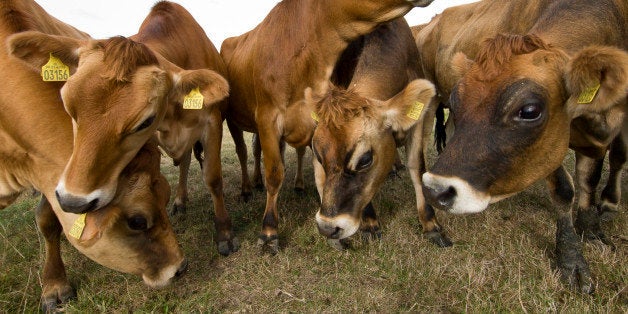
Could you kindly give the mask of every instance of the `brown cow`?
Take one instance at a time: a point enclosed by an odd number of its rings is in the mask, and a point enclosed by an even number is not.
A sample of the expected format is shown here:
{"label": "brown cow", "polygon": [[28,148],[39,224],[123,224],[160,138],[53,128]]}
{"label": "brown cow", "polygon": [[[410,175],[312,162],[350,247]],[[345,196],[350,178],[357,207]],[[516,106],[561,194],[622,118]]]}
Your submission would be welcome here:
{"label": "brown cow", "polygon": [[[476,30],[460,41],[477,44],[472,48],[460,48],[475,60],[468,60],[462,52],[453,56],[453,68],[461,79],[453,88],[449,102],[456,132],[432,169],[423,176],[426,197],[431,204],[455,213],[469,213],[482,211],[490,204],[519,192],[539,179],[546,178],[554,199],[562,210],[558,216],[556,245],[557,265],[563,279],[585,292],[592,292],[593,288],[587,263],[582,254],[580,243],[573,226],[570,208],[574,198],[574,187],[571,177],[561,164],[570,146],[576,153],[576,175],[579,192],[577,207],[576,229],[588,238],[599,238],[608,243],[599,226],[598,208],[617,207],[621,168],[626,159],[625,140],[621,133],[626,127],[628,80],[628,4],[625,0],[581,1],[571,0],[549,1],[513,1],[506,3],[495,0],[488,0],[477,4],[468,21],[479,21],[464,27]],[[597,204],[595,193],[601,175],[602,161],[610,147],[611,176],[603,195],[604,202]],[[517,27],[484,28],[501,19],[494,12],[514,11],[518,13],[504,18],[503,22]],[[480,45],[478,35],[493,36]],[[516,34],[496,34],[504,29],[509,29]],[[446,11],[439,19],[445,23]]]}
{"label": "brown cow", "polygon": [[[170,187],[159,171],[160,154],[155,143],[148,143],[133,156],[131,161],[121,173],[113,200],[99,211],[85,216],[85,225],[80,234],[70,234],[76,222],[79,215],[63,212],[55,197],[56,185],[72,153],[72,120],[65,111],[59,93],[62,83],[42,81],[41,72],[35,72],[18,59],[10,57],[4,46],[0,51],[0,66],[11,73],[11,79],[0,85],[0,180],[0,208],[10,205],[21,191],[34,188],[42,192],[42,201],[36,213],[37,225],[45,240],[46,252],[42,278],[42,305],[45,312],[54,310],[58,302],[64,302],[75,294],[67,278],[60,252],[60,233],[64,232],[71,244],[88,257],[109,268],[140,275],[148,285],[156,287],[164,286],[185,269],[185,262],[166,213]],[[58,36],[67,36],[79,39],[87,39],[88,35],[52,17],[33,1],[0,1],[0,41],[4,44],[8,37],[15,33],[31,30],[35,30]]]}
{"label": "brown cow", "polygon": [[267,197],[260,242],[274,252],[278,250],[277,230],[278,222],[277,197],[285,176],[280,147],[281,140],[296,148],[309,145],[315,125],[310,117],[313,107],[303,103],[305,88],[312,87],[316,95],[325,89],[336,61],[351,41],[375,29],[378,25],[403,15],[416,6],[427,6],[432,0],[411,1],[407,0],[284,0],[278,4],[256,28],[238,37],[226,39],[222,44],[221,53],[227,65],[232,93],[227,116],[242,130],[259,134],[264,160]]}
{"label": "brown cow", "polygon": [[[73,121],[75,129],[75,147],[71,158],[57,186],[57,196],[64,210],[71,212],[85,212],[97,209],[109,202],[116,187],[115,183],[120,172],[134,154],[156,131],[161,146],[177,163],[181,162],[179,185],[174,207],[179,209],[187,197],[185,189],[192,148],[199,141],[205,152],[203,164],[203,178],[211,194],[214,207],[218,249],[223,256],[237,250],[239,245],[232,229],[230,219],[224,204],[220,157],[222,134],[222,116],[220,111],[225,109],[226,102],[221,102],[228,94],[228,85],[223,76],[225,69],[218,53],[194,18],[180,5],[164,1],[156,4],[142,24],[137,34],[129,38],[117,37],[106,40],[82,41],[36,33],[23,34],[13,40],[13,54],[38,68],[49,50],[58,51],[64,62],[76,71],[61,90],[64,104]],[[204,98],[197,110],[184,108],[184,97],[198,87]]]}
{"label": "brown cow", "polygon": [[416,204],[424,233],[433,241],[442,246],[447,246],[451,244],[442,234],[432,208],[425,205],[421,187],[421,175],[425,170],[423,134],[430,133],[434,112],[423,111],[424,104],[428,104],[434,95],[434,86],[428,80],[414,80],[421,76],[418,61],[418,52],[408,25],[401,17],[380,27],[352,43],[338,63],[337,76],[332,77],[340,87],[332,87],[325,95],[315,95],[313,100],[319,120],[311,142],[315,157],[315,177],[322,204],[316,216],[320,233],[331,239],[343,240],[361,228],[363,235],[380,235],[380,227],[371,200],[394,165],[397,146],[403,145],[407,154],[407,167],[411,177],[416,197]]}

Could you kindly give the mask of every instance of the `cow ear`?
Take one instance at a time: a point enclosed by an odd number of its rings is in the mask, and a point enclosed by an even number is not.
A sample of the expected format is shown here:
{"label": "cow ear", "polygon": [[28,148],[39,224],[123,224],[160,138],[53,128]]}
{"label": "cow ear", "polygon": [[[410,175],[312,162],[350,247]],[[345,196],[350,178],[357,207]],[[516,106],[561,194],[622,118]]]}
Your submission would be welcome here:
{"label": "cow ear", "polygon": [[201,69],[199,70],[184,70],[174,75],[173,95],[178,103],[183,103],[186,96],[190,95],[190,92],[198,88],[203,97],[203,106],[206,107],[210,106],[226,98],[229,94],[229,87],[228,83],[224,77],[214,71],[205,69]]}
{"label": "cow ear", "polygon": [[383,112],[384,120],[384,126],[389,127],[394,131],[406,131],[415,125],[421,118],[425,110],[426,105],[430,102],[435,95],[435,88],[433,84],[426,80],[421,79],[410,82],[405,89],[384,103],[384,108]]}
{"label": "cow ear", "polygon": [[569,94],[568,105],[570,116],[574,118],[588,112],[603,112],[614,106],[625,98],[628,92],[628,53],[615,47],[592,46],[579,51],[568,63],[565,76],[565,80]]}
{"label": "cow ear", "polygon": [[23,61],[36,72],[40,72],[42,67],[50,60],[51,54],[69,67],[70,73],[74,73],[78,65],[79,57],[79,51],[82,41],[77,39],[63,36],[51,35],[35,31],[27,31],[21,33],[15,34],[9,37],[6,42],[9,55],[11,55]]}
{"label": "cow ear", "polygon": [[120,208],[113,206],[112,206],[87,213],[85,217],[85,225],[80,236],[79,241],[80,244],[87,247],[92,245],[102,237],[103,232],[112,226],[112,225],[117,219],[120,214]]}
{"label": "cow ear", "polygon": [[451,63],[451,67],[455,81],[457,81],[462,78],[465,74],[472,67],[473,61],[466,56],[463,52],[457,52],[453,57]]}

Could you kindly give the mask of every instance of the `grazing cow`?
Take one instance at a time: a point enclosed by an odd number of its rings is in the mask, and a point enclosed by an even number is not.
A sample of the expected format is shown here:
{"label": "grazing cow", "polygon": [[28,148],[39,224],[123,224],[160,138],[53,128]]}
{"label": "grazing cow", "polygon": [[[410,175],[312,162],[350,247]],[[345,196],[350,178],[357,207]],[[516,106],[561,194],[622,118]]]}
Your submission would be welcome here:
{"label": "grazing cow", "polygon": [[423,135],[430,133],[435,112],[423,110],[435,94],[433,85],[428,80],[416,80],[420,75],[418,60],[418,52],[409,27],[404,19],[400,18],[382,26],[352,43],[338,63],[333,79],[340,86],[333,86],[324,95],[315,95],[305,101],[315,103],[318,124],[312,138],[312,148],[315,158],[315,177],[322,204],[316,216],[320,233],[331,239],[342,240],[360,229],[364,235],[380,235],[380,227],[371,200],[395,164],[396,146],[403,145],[407,154],[407,164],[416,196],[416,205],[424,232],[432,241],[444,247],[451,244],[441,233],[441,228],[430,205],[426,206],[422,193],[421,174],[425,172]]}
{"label": "grazing cow", "polygon": [[[13,54],[38,67],[50,49],[58,51],[64,62],[77,71],[68,80],[62,91],[63,101],[67,111],[73,119],[75,144],[74,151],[56,189],[57,197],[64,210],[71,212],[88,212],[99,208],[110,201],[120,172],[139,148],[156,132],[161,147],[180,165],[180,179],[174,206],[180,209],[187,198],[186,183],[193,145],[199,141],[206,155],[203,161],[203,179],[209,190],[214,204],[218,249],[221,254],[228,255],[240,247],[232,229],[230,219],[224,204],[220,157],[222,134],[222,113],[226,104],[223,100],[228,94],[228,85],[223,76],[225,69],[218,53],[194,18],[180,5],[164,1],[155,5],[140,27],[138,33],[128,38],[116,37],[105,40],[80,41],[72,38],[56,37],[39,33],[27,33],[15,38]],[[202,95],[199,104],[184,100],[195,91]]]}
{"label": "grazing cow", "polygon": [[[46,252],[42,278],[42,304],[45,312],[54,310],[58,302],[64,302],[75,294],[67,278],[60,252],[60,235],[63,231],[70,242],[78,251],[104,266],[121,271],[141,275],[148,285],[156,287],[164,286],[185,269],[186,264],[166,214],[166,206],[171,188],[159,171],[160,154],[155,143],[147,143],[132,158],[130,162],[121,172],[113,200],[99,211],[82,216],[62,211],[55,197],[56,185],[72,153],[73,144],[72,121],[65,111],[60,94],[61,82],[44,82],[39,72],[35,72],[21,61],[10,56],[4,46],[7,39],[13,34],[31,30],[35,30],[57,36],[67,36],[79,39],[88,39],[88,35],[52,17],[33,1],[0,1],[0,42],[4,45],[0,50],[0,66],[11,73],[11,79],[0,85],[0,202],[0,209],[10,205],[22,191],[34,188],[42,192],[42,200],[36,212],[37,225],[45,240]],[[79,226],[84,218],[84,228]]]}
{"label": "grazing cow", "polygon": [[[626,158],[625,148],[628,76],[628,2],[623,0],[583,1],[569,0],[503,1],[487,0],[475,5],[467,18],[468,25],[455,27],[470,31],[453,37],[469,44],[458,48],[464,53],[452,54],[452,70],[460,80],[452,85],[449,103],[456,131],[430,172],[423,175],[424,193],[431,204],[454,213],[470,213],[483,211],[490,204],[519,192],[538,180],[545,177],[554,199],[561,209],[557,221],[557,266],[563,279],[584,292],[592,292],[593,288],[587,263],[583,256],[574,225],[570,208],[575,196],[572,179],[561,164],[570,146],[576,152],[576,176],[579,193],[577,207],[576,230],[587,238],[599,238],[609,243],[600,229],[598,211],[615,209],[619,200],[621,170]],[[596,202],[596,188],[600,179],[603,159],[609,149],[610,179],[602,194],[602,203]],[[449,21],[445,10],[438,23],[457,23],[458,19]],[[446,24],[433,29],[451,29],[454,24]],[[518,12],[505,16],[499,16],[505,12]],[[483,41],[483,36],[493,37]],[[505,28],[510,34],[501,33]],[[449,47],[458,45],[453,41]]]}
{"label": "grazing cow", "polygon": [[259,134],[264,161],[264,173],[267,196],[260,243],[274,253],[278,250],[277,228],[278,224],[277,197],[285,176],[280,145],[282,141],[297,148],[309,145],[315,124],[310,117],[313,107],[303,103],[305,89],[310,86],[318,94],[326,87],[336,61],[351,41],[373,30],[380,24],[401,16],[416,6],[427,6],[432,0],[411,1],[407,0],[284,0],[276,5],[262,22],[254,29],[240,36],[226,39],[222,44],[221,53],[227,65],[231,89],[228,117],[242,130]]}

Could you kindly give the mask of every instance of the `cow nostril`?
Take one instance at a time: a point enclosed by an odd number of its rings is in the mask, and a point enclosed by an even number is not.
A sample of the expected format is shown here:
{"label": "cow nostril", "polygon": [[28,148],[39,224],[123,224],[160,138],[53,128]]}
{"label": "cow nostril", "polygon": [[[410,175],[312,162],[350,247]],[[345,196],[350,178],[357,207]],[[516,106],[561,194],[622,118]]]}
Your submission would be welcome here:
{"label": "cow nostril", "polygon": [[451,207],[454,203],[455,199],[457,195],[456,189],[454,187],[450,186],[442,192],[437,196],[437,200],[440,205],[444,207]]}
{"label": "cow nostril", "polygon": [[330,238],[335,239],[339,238],[339,236],[341,232],[342,230],[343,232],[343,229],[339,227],[335,227],[334,232],[330,234]]}
{"label": "cow nostril", "polygon": [[87,202],[82,198],[78,198],[70,196],[66,196],[62,197],[57,190],[55,191],[55,195],[57,199],[59,204],[64,211],[77,214],[86,213],[92,211],[96,209],[99,203],[99,198],[96,198],[88,202]]}
{"label": "cow nostril", "polygon": [[90,201],[83,212],[87,212],[91,211],[95,209],[100,199],[96,198],[94,200]]}
{"label": "cow nostril", "polygon": [[181,276],[187,271],[188,267],[188,261],[186,260],[184,260],[181,264],[177,270],[175,274],[175,277],[179,277]]}

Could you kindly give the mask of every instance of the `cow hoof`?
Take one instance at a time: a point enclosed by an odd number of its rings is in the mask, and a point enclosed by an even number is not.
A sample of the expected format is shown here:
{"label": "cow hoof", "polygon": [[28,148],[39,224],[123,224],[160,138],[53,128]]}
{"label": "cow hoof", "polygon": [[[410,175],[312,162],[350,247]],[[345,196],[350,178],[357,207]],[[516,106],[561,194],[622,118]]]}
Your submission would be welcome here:
{"label": "cow hoof", "polygon": [[362,237],[362,241],[365,242],[369,243],[376,240],[381,240],[382,238],[382,232],[378,225],[374,225],[369,228],[365,229],[362,230],[361,235]]}
{"label": "cow hoof", "polygon": [[340,251],[343,251],[349,248],[350,248],[350,241],[347,239],[329,239],[328,237],[327,241],[328,245],[329,245],[333,248]]}
{"label": "cow hoof", "polygon": [[46,289],[42,294],[41,301],[42,311],[45,313],[53,313],[57,312],[57,305],[65,303],[69,301],[69,300],[76,299],[76,293],[74,289],[68,284],[63,284],[63,285],[50,289]]}
{"label": "cow hoof", "polygon": [[575,225],[576,230],[578,234],[582,235],[585,240],[590,241],[599,241],[609,246],[614,249],[615,247],[611,240],[609,239],[601,229],[600,223],[601,215],[595,210],[584,210],[579,212],[576,218]]}
{"label": "cow hoof", "polygon": [[428,238],[431,242],[439,247],[443,248],[452,246],[453,244],[451,240],[441,233],[437,231],[432,231],[424,234],[426,238]]}
{"label": "cow hoof", "polygon": [[614,220],[618,214],[618,210],[615,208],[610,207],[612,206],[603,205],[600,207],[599,214],[599,218],[601,222],[610,222]]}
{"label": "cow hoof", "polygon": [[277,235],[268,236],[266,235],[260,235],[259,239],[258,240],[258,247],[259,245],[261,251],[264,252],[272,254],[270,255],[274,255],[278,254],[279,250],[279,240]]}
{"label": "cow hoof", "polygon": [[559,228],[557,232],[556,249],[556,253],[557,261],[556,265],[560,274],[561,280],[573,288],[583,293],[590,294],[594,292],[594,287],[588,264],[583,255],[579,237],[572,231],[574,229]]}
{"label": "cow hoof", "polygon": [[180,204],[174,203],[170,212],[170,216],[174,216],[180,213],[181,215],[185,214],[187,207],[186,209],[186,204]]}
{"label": "cow hoof", "polygon": [[233,237],[233,238],[229,240],[219,241],[218,244],[218,251],[221,255],[226,256],[227,256],[238,251],[240,247],[240,243],[238,238],[237,237]]}
{"label": "cow hoof", "polygon": [[242,192],[241,195],[242,198],[245,203],[248,203],[252,198],[252,192],[248,191],[249,192]]}

